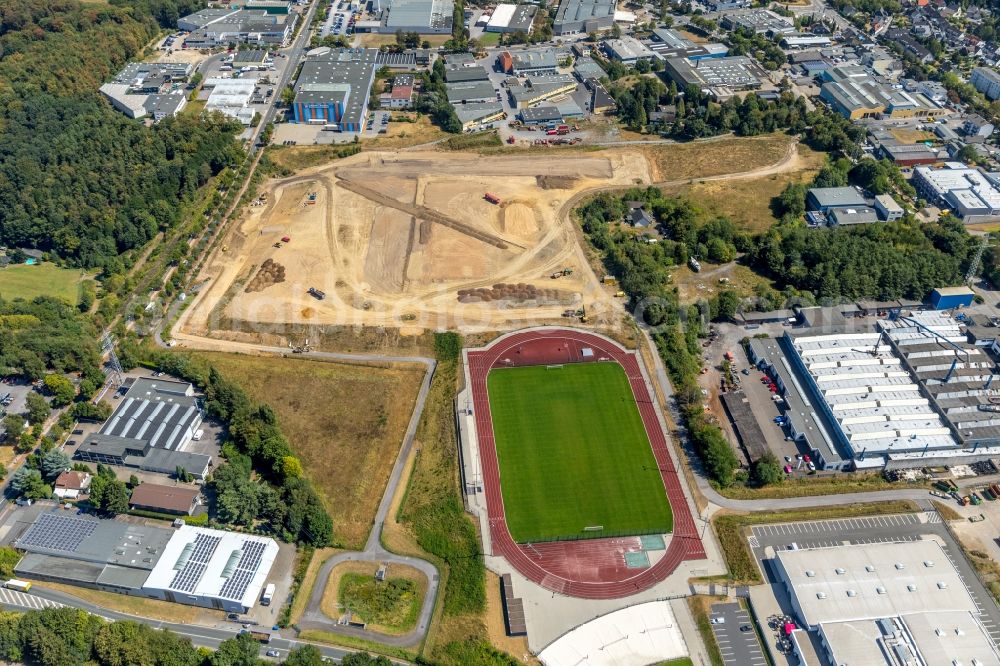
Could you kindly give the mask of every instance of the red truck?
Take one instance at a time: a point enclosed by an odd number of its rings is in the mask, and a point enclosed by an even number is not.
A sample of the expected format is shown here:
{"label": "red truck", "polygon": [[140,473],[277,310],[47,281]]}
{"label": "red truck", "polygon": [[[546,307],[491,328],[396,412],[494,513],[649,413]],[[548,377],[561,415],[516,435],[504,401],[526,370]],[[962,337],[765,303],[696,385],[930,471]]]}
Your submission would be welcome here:
{"label": "red truck", "polygon": [[498,196],[487,191],[484,195],[484,199],[491,203],[496,205],[500,205],[501,201]]}

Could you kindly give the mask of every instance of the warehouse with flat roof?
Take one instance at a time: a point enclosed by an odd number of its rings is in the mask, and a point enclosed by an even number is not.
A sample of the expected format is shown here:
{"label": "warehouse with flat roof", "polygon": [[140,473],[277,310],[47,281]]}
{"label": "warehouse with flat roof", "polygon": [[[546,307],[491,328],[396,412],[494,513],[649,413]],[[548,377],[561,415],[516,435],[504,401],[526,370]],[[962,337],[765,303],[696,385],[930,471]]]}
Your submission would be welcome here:
{"label": "warehouse with flat roof", "polygon": [[295,87],[295,96],[292,103],[292,122],[324,125],[337,131],[362,133],[364,129],[367,105],[376,70],[377,49],[352,48],[327,49],[319,48],[308,52]]}
{"label": "warehouse with flat roof", "polygon": [[686,58],[666,58],[665,63],[665,73],[681,89],[688,85],[694,85],[716,99],[726,99],[737,92],[760,88],[765,74],[758,64],[752,59],[746,56],[729,56],[696,60]]}
{"label": "warehouse with flat roof", "polygon": [[[925,539],[900,543],[854,544],[825,548],[777,550],[771,560],[777,577],[789,595],[795,616],[808,631],[818,635],[819,643],[830,663],[894,666],[898,664],[938,664],[1000,666],[1000,655],[981,622],[981,612],[947,553],[936,540]],[[801,640],[793,631],[793,641]]]}
{"label": "warehouse with flat roof", "polygon": [[399,30],[406,32],[416,32],[420,34],[448,34],[452,33],[454,4],[453,0],[388,0],[384,3],[380,0],[374,0],[372,4],[374,13],[379,15],[380,19],[373,27],[375,32],[394,33]]}
{"label": "warehouse with flat roof", "polygon": [[916,168],[911,182],[921,196],[925,198],[934,205],[949,209],[965,222],[973,222],[987,220],[1000,215],[1000,173],[989,173],[969,167],[959,162],[947,162],[943,168],[937,168],[922,166]]}
{"label": "warehouse with flat roof", "polygon": [[179,466],[198,478],[205,478],[211,463],[211,456],[184,451],[202,422],[203,415],[191,383],[141,377],[133,383],[111,416],[99,430],[85,438],[73,457],[82,461],[130,467],[161,473],[171,473]]}
{"label": "warehouse with flat roof", "polygon": [[537,5],[525,4],[520,5],[501,3],[494,10],[485,28],[485,32],[509,33],[522,32],[526,34],[530,33],[537,10]]}
{"label": "warehouse with flat roof", "polygon": [[15,573],[24,578],[62,583],[106,591],[240,613],[246,612],[256,604],[278,552],[278,544],[271,538],[185,525],[177,529],[158,528],[82,515],[72,515],[57,509],[40,515],[14,542],[14,546],[26,553],[15,567]]}
{"label": "warehouse with flat roof", "polygon": [[555,35],[596,32],[611,29],[614,23],[614,16],[617,4],[616,0],[561,0],[553,24],[553,31]]}

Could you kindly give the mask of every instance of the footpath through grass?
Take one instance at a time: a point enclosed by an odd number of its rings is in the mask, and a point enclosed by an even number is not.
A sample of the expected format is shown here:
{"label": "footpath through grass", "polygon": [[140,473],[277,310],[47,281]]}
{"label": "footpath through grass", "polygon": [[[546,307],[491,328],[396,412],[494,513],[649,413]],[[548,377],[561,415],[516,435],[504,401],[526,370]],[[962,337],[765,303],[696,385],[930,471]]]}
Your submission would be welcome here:
{"label": "footpath through grass", "polygon": [[412,411],[423,373],[421,367],[402,365],[385,368],[301,359],[195,351],[194,356],[206,358],[226,377],[240,385],[253,399],[265,402],[272,407],[296,455],[301,459],[304,473],[316,486],[333,521],[336,545],[357,550],[365,543]]}
{"label": "footpath through grass", "polygon": [[[624,369],[616,363],[585,363],[552,368],[538,366],[491,370],[487,381],[508,527],[514,539],[521,543],[560,539],[671,532],[672,516],[662,479]],[[600,530],[584,531],[588,526],[601,526]]]}

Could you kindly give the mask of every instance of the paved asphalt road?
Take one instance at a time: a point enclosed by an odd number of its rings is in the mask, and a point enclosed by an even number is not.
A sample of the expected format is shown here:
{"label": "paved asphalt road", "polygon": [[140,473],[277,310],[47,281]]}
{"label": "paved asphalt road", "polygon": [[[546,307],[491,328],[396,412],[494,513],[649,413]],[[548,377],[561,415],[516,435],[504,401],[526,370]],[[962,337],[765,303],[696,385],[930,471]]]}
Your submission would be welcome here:
{"label": "paved asphalt road", "polygon": [[[0,596],[0,606],[19,611],[30,610],[37,610],[40,606],[57,604],[79,608],[110,620],[134,620],[158,629],[166,629],[172,632],[189,638],[194,645],[216,649],[221,642],[237,635],[241,627],[234,622],[231,630],[171,623],[132,616],[107,610],[72,596],[55,591],[34,587],[31,592],[15,598],[4,595]],[[261,657],[269,649],[278,650],[280,660],[287,656],[288,651],[307,642],[283,638],[273,638],[269,645],[261,647]],[[341,658],[356,651],[314,644],[324,656],[339,662]],[[407,662],[393,660],[397,664],[406,664]]]}
{"label": "paved asphalt road", "polygon": [[[738,603],[718,603],[711,607],[712,628],[726,666],[766,666],[766,661],[757,634],[753,629],[753,624],[746,610]],[[741,631],[741,627],[750,627],[749,631]]]}

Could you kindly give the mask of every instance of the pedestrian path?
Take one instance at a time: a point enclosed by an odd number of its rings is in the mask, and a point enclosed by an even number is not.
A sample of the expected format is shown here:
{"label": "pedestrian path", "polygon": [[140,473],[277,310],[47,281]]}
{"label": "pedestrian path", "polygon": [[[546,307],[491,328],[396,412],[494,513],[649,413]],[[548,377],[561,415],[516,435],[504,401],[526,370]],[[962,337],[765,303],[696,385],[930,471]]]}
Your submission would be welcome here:
{"label": "pedestrian path", "polygon": [[36,610],[48,608],[59,608],[64,607],[64,604],[59,603],[30,594],[18,591],[0,587],[0,604]]}

